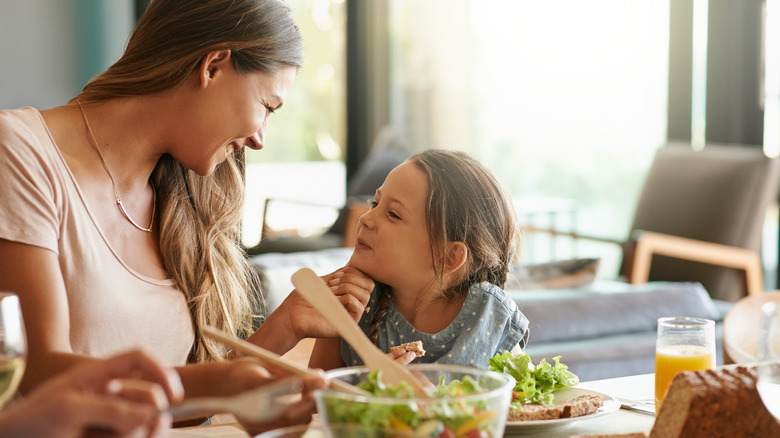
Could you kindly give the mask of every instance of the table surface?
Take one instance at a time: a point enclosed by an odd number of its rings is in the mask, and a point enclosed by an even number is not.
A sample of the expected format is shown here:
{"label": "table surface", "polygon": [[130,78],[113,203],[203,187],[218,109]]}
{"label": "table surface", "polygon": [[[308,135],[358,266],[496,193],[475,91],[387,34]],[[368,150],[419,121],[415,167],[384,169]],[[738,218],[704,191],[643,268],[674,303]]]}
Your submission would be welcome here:
{"label": "table surface", "polygon": [[[526,437],[567,438],[572,435],[583,434],[605,434],[639,432],[649,433],[656,416],[622,409],[596,418],[575,421],[564,427],[547,430],[538,430],[531,431],[512,428],[506,431],[505,437],[521,436]],[[584,382],[577,387],[605,393],[618,398],[639,401],[653,401],[654,387],[654,374],[649,374],[640,375]],[[231,416],[215,416],[214,422],[219,424],[179,429],[171,431],[170,437],[211,437],[234,438],[249,438],[248,434],[235,424]]]}

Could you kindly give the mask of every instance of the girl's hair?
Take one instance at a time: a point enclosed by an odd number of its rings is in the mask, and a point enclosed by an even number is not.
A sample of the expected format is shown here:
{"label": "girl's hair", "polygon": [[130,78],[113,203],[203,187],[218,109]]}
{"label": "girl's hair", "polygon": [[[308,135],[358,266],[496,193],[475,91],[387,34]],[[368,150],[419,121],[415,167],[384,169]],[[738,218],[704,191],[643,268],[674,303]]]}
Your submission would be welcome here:
{"label": "girl's hair", "polygon": [[[196,329],[196,336],[189,360],[200,362],[224,358],[228,352],[220,343],[204,338],[198,329],[206,324],[246,337],[252,331],[252,318],[256,305],[249,291],[256,287],[255,275],[239,244],[240,221],[245,189],[245,154],[234,153],[209,176],[202,177],[185,168],[168,154],[161,158],[150,177],[159,201],[160,247],[165,267],[187,298]],[[232,66],[244,75],[254,72],[274,73],[285,67],[301,68],[303,54],[302,37],[290,14],[290,10],[282,0],[153,0],[135,27],[123,56],[107,70],[90,81],[74,100],[96,102],[129,96],[151,95],[180,86],[196,71],[205,55],[214,50],[230,49]]]}
{"label": "girl's hair", "polygon": [[[506,282],[510,265],[516,256],[519,242],[519,234],[514,206],[507,190],[486,167],[466,153],[441,150],[429,150],[410,157],[408,161],[415,164],[426,175],[429,187],[425,213],[434,270],[446,297],[467,292],[472,284],[486,281],[502,288]],[[468,249],[468,257],[458,276],[449,284],[442,284],[444,267],[446,263],[448,242],[463,242]],[[389,307],[389,294],[385,285],[378,285],[379,299],[376,312],[369,326],[369,337],[376,342],[378,328]]]}

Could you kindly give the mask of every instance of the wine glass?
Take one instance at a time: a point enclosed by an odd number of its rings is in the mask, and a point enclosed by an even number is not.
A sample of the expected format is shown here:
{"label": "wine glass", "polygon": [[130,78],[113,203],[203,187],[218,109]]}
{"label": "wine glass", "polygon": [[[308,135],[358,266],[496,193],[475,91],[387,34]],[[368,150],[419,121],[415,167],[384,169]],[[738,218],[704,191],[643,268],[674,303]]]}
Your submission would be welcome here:
{"label": "wine glass", "polygon": [[757,357],[759,361],[758,368],[758,374],[757,389],[766,408],[780,422],[780,315],[777,303],[769,301],[763,304],[762,309],[763,317],[758,346]]}
{"label": "wine glass", "polygon": [[27,343],[18,295],[8,292],[0,292],[0,408],[5,405],[7,401],[13,397],[20,383],[25,367],[27,351]]}

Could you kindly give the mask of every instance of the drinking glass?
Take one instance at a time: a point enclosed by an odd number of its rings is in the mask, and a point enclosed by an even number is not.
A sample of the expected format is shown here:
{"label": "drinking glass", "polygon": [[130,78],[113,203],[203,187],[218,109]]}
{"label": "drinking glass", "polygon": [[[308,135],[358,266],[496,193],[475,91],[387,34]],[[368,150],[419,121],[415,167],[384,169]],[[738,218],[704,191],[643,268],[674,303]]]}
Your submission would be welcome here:
{"label": "drinking glass", "polygon": [[658,411],[674,376],[681,371],[691,371],[713,369],[716,365],[714,320],[692,317],[663,317],[658,319],[655,368],[655,400],[656,412]]}
{"label": "drinking glass", "polygon": [[22,377],[25,367],[27,351],[27,343],[18,295],[8,292],[0,292],[0,408],[2,408],[15,393]]}
{"label": "drinking glass", "polygon": [[780,316],[777,304],[773,302],[767,302],[762,305],[763,321],[759,337],[757,357],[759,359],[757,389],[766,408],[780,422]]}

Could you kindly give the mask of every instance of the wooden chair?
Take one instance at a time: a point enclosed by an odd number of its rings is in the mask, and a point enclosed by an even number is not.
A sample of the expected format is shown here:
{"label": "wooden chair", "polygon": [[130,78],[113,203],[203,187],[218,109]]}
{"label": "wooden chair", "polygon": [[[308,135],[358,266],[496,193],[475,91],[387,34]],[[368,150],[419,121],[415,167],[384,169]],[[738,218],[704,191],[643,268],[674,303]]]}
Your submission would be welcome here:
{"label": "wooden chair", "polygon": [[628,239],[620,240],[597,238],[570,233],[555,234],[618,244],[623,248],[623,260],[619,274],[633,284],[649,281],[693,281],[702,283],[713,298],[734,302],[746,295],[764,292],[760,259],[763,225],[768,206],[776,201],[780,187],[780,160],[766,157],[760,148],[735,145],[708,145],[701,151],[694,151],[689,144],[673,143],[658,149],[648,173],[636,208]]}
{"label": "wooden chair", "polygon": [[652,255],[658,255],[740,270],[745,272],[746,291],[748,295],[759,295],[764,292],[762,263],[759,255],[756,251],[708,242],[651,232],[645,232],[636,237],[630,256],[632,260],[629,264],[628,281],[632,284],[643,284],[648,281],[651,268]]}
{"label": "wooden chair", "polygon": [[729,364],[733,363],[744,364],[756,362],[757,348],[762,319],[761,305],[769,301],[780,302],[780,291],[773,291],[760,294],[751,295],[736,302],[726,315],[723,328],[723,341],[724,363]]}

